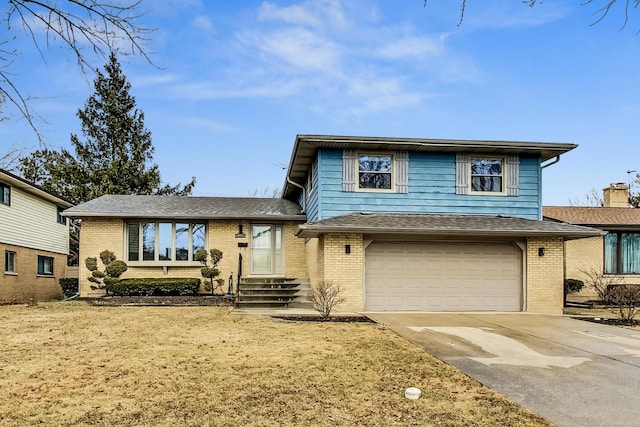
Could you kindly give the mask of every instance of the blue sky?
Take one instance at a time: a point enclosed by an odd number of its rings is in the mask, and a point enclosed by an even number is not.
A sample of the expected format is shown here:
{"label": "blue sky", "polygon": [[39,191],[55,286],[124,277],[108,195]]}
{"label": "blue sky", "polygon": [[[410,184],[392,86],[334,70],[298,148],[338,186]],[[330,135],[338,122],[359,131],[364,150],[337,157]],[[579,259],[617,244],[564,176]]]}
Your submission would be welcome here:
{"label": "blue sky", "polygon": [[[548,1],[531,8],[516,0],[469,2],[463,24],[458,27],[459,2],[430,2],[425,9],[422,1],[355,0],[253,1],[143,0],[141,25],[155,29],[146,45],[156,68],[139,57],[121,57],[122,66],[152,137],[163,180],[172,184],[197,176],[194,196],[248,196],[250,192],[281,187],[296,133],[462,139],[484,139],[574,143],[580,146],[562,157],[561,162],[543,170],[543,204],[564,205],[612,182],[629,182],[628,170],[640,169],[640,86],[637,79],[640,66],[640,19],[631,19],[625,30],[619,31],[624,17],[617,11],[594,27],[596,8],[577,1]],[[81,75],[71,55],[53,45],[43,61],[26,39],[15,43],[23,49],[12,67],[17,85],[33,98],[31,106],[49,123],[39,125],[49,146],[69,146],[69,134],[81,132],[76,112],[92,93],[93,74]],[[2,147],[14,144],[37,148],[35,137],[24,121],[16,117],[0,124]]]}

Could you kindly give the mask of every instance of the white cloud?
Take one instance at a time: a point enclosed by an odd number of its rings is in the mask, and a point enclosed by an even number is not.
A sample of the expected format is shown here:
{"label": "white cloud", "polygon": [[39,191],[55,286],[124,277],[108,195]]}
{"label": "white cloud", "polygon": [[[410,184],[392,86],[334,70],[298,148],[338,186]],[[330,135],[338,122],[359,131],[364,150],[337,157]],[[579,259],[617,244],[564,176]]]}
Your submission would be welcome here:
{"label": "white cloud", "polygon": [[360,116],[412,108],[425,102],[431,95],[426,89],[432,79],[449,82],[473,80],[474,65],[448,52],[447,34],[430,35],[403,22],[387,24],[374,7],[365,2],[347,2],[343,0],[305,0],[283,8],[272,2],[263,2],[251,19],[245,15],[231,39],[224,41],[217,39],[211,49],[217,58],[225,57],[227,67],[209,67],[201,63],[197,66],[202,68],[200,81],[174,82],[166,90],[178,98],[195,99],[239,98],[296,98],[305,100],[302,105],[311,110],[337,116],[351,115]]}
{"label": "white cloud", "polygon": [[340,62],[340,51],[337,45],[320,34],[301,28],[284,28],[267,33],[269,34],[255,32],[238,35],[239,41],[247,48],[257,53],[259,57],[269,62],[286,65],[289,70],[328,70],[338,66]]}
{"label": "white cloud", "polygon": [[188,127],[200,128],[204,129],[208,131],[221,132],[233,132],[237,130],[233,127],[223,123],[213,120],[204,118],[192,117],[183,118],[179,121],[183,124]]}
{"label": "white cloud", "polygon": [[258,18],[265,21],[274,20],[279,20],[292,25],[312,27],[318,29],[330,27],[335,28],[349,28],[349,20],[346,16],[340,0],[310,0],[302,3],[285,7],[279,7],[270,2],[264,2],[261,6],[258,12]]}
{"label": "white cloud", "polygon": [[389,41],[377,49],[377,54],[383,58],[392,59],[424,59],[429,56],[441,55],[445,53],[445,42],[446,38],[444,35],[436,37],[421,37],[415,36],[395,39]]}
{"label": "white cloud", "polygon": [[212,22],[208,16],[204,15],[198,15],[193,19],[192,24],[195,28],[202,30],[207,33],[210,33],[214,31],[214,27]]}

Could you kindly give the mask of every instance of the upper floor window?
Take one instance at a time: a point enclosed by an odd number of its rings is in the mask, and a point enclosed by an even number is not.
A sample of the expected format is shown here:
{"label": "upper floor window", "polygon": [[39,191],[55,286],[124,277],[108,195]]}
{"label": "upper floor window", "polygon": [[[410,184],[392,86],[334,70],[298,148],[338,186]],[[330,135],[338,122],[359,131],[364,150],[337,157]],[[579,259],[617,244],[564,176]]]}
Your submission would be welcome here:
{"label": "upper floor window", "polygon": [[197,250],[205,248],[205,240],[206,228],[204,223],[158,222],[128,222],[127,227],[127,247],[128,261],[154,261],[158,262],[169,261],[194,261]]}
{"label": "upper floor window", "polygon": [[53,275],[54,267],[54,258],[50,257],[42,256],[38,256],[37,273],[39,275],[49,275],[49,276]]}
{"label": "upper floor window", "polygon": [[393,156],[389,155],[371,154],[360,154],[358,157],[358,188],[368,190],[391,190],[393,181]]}
{"label": "upper floor window", "polygon": [[66,224],[66,219],[63,215],[62,217],[63,208],[58,207],[57,210],[57,222],[60,224]]}
{"label": "upper floor window", "polygon": [[12,251],[5,251],[5,273],[15,273],[16,269],[16,252]]}
{"label": "upper floor window", "polygon": [[0,202],[1,204],[10,205],[11,188],[8,184],[0,183]]}
{"label": "upper floor window", "polygon": [[501,157],[485,156],[472,156],[468,153],[458,152],[455,159],[456,175],[455,190],[457,194],[463,195],[470,194],[482,195],[484,194],[504,196],[519,196],[519,191],[520,159],[518,154],[507,154]]}
{"label": "upper floor window", "polygon": [[471,192],[503,192],[503,159],[491,159],[483,158],[481,159],[471,159]]}
{"label": "upper floor window", "polygon": [[609,232],[605,237],[604,260],[604,269],[606,274],[640,274],[640,233]]}

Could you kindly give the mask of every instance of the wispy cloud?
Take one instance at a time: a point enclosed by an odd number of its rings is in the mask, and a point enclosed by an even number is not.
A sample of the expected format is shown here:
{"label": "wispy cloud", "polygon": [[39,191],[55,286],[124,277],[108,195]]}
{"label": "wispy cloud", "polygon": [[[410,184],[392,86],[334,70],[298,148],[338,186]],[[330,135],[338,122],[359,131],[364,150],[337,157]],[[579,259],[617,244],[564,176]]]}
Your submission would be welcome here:
{"label": "wispy cloud", "polygon": [[[460,67],[467,59],[456,56],[449,51],[447,34],[430,34],[412,28],[406,23],[385,24],[384,18],[366,2],[348,3],[344,0],[307,0],[283,7],[265,0],[250,17],[241,21],[231,39],[211,41],[217,60],[224,55],[225,67],[208,67],[202,63],[202,77],[200,81],[172,82],[167,91],[175,96],[189,99],[267,97],[296,97],[305,100],[305,108],[331,115],[361,115],[403,110],[423,103],[431,96],[427,89],[430,78],[446,82],[471,80],[474,66]],[[443,76],[442,69],[467,69],[463,75],[453,72]]]}

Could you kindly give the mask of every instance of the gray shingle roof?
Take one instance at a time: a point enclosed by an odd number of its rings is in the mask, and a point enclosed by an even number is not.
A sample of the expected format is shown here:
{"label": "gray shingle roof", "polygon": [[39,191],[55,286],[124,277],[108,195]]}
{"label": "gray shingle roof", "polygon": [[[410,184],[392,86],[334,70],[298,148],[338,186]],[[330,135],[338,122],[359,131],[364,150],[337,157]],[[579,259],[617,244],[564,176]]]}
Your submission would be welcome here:
{"label": "gray shingle roof", "polygon": [[323,233],[332,232],[352,232],[374,234],[438,235],[488,236],[515,237],[555,236],[569,239],[598,236],[606,233],[598,229],[547,221],[539,221],[513,217],[472,215],[407,214],[365,213],[353,213],[340,216],[303,224],[298,227],[297,235],[301,237],[315,237]]}
{"label": "gray shingle roof", "polygon": [[276,198],[238,198],[216,197],[193,197],[138,195],[106,195],[63,211],[65,216],[74,217],[160,218],[187,219],[256,219],[305,220],[305,215],[301,212],[301,208],[297,203],[287,200]]}

